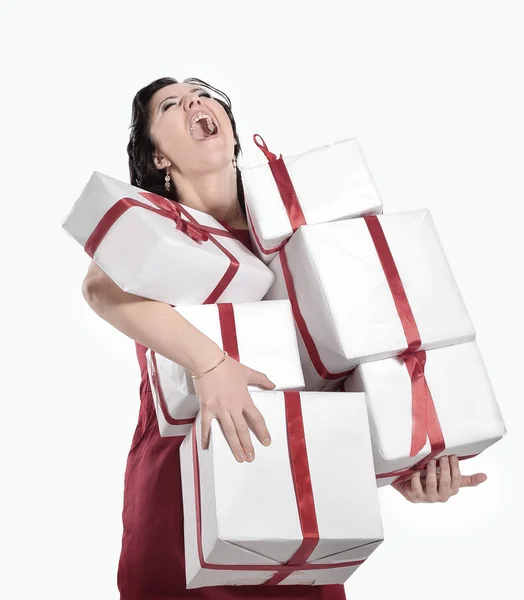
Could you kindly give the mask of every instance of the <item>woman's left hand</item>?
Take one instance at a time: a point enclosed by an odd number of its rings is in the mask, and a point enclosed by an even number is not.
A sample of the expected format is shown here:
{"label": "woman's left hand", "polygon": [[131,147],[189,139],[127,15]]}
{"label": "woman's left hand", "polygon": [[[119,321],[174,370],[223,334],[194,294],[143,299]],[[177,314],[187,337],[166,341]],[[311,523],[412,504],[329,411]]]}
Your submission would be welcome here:
{"label": "woman's left hand", "polygon": [[437,475],[437,461],[433,460],[428,463],[425,480],[421,479],[421,471],[415,472],[410,479],[399,483],[393,483],[392,486],[404,496],[409,502],[416,503],[446,502],[452,496],[456,495],[461,487],[474,487],[485,481],[488,477],[483,472],[471,475],[461,475],[459,461],[456,455],[438,458],[440,471]]}

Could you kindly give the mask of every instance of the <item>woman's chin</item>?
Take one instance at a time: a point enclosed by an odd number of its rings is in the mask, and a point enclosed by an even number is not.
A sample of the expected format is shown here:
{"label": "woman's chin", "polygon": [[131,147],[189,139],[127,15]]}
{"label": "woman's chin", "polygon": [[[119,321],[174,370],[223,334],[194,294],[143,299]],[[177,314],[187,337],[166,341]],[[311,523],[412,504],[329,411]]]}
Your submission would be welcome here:
{"label": "woman's chin", "polygon": [[233,152],[227,153],[221,148],[217,148],[213,152],[210,144],[205,147],[210,150],[197,153],[195,153],[194,160],[190,163],[195,167],[194,170],[200,173],[218,172],[230,166],[233,172],[232,160],[228,157]]}

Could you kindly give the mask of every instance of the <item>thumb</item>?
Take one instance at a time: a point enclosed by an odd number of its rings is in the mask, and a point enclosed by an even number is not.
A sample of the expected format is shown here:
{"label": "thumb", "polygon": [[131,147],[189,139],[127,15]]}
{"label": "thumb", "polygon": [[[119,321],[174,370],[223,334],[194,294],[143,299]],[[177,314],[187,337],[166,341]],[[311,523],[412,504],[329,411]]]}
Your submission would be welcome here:
{"label": "thumb", "polygon": [[462,476],[461,487],[474,487],[482,483],[487,480],[487,475],[483,473],[478,473],[473,475],[467,476]]}
{"label": "thumb", "polygon": [[271,390],[276,387],[274,383],[264,374],[260,372],[256,371],[252,369],[249,369],[248,374],[248,385],[255,385],[267,390]]}

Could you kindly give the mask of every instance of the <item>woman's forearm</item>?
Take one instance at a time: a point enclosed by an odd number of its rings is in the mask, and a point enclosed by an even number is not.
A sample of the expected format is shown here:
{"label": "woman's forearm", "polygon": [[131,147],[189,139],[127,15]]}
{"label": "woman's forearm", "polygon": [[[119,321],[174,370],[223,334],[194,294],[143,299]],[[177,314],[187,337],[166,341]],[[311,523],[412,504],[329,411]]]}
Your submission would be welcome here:
{"label": "woman's forearm", "polygon": [[171,360],[196,373],[203,372],[215,364],[224,355],[220,347],[197,329],[168,304],[143,298],[123,291],[104,273],[99,272],[95,275],[87,276],[82,287],[83,294],[90,307],[103,319],[127,336]]}

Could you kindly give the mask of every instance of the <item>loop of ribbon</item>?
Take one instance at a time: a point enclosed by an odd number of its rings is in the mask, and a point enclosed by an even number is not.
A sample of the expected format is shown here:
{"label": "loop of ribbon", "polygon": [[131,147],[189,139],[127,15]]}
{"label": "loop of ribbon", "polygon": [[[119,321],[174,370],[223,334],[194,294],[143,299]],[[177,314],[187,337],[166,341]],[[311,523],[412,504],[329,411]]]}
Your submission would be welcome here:
{"label": "loop of ribbon", "polygon": [[[274,153],[270,152],[264,140],[259,134],[255,134],[252,139],[266,157],[291,225],[293,233],[301,226],[306,224],[306,219],[302,210],[297,194],[285,163],[282,154],[278,158]],[[282,249],[288,240],[286,240],[276,247],[269,249],[263,248],[260,240],[253,227],[251,228],[255,233],[254,237],[257,245],[261,252],[266,255],[275,253]],[[256,141],[258,137],[262,142]]]}
{"label": "loop of ribbon", "polygon": [[[253,141],[257,146],[264,154],[269,162],[277,160],[276,154],[270,152],[264,139],[258,134],[253,134]],[[262,141],[260,142],[256,141],[258,137]],[[281,159],[283,158],[281,153],[280,158]]]}

